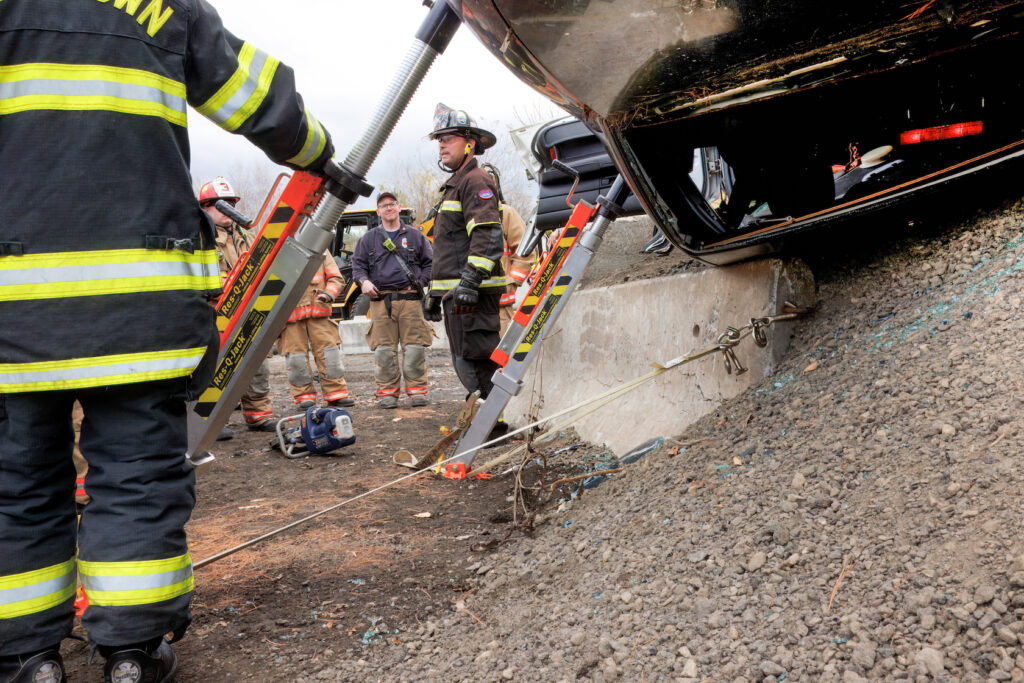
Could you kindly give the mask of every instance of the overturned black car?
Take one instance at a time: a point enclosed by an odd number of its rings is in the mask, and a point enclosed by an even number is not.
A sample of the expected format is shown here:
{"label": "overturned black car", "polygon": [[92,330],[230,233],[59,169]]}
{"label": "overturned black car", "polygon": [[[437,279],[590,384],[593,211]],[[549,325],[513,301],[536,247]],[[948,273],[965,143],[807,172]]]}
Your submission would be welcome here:
{"label": "overturned black car", "polygon": [[[1024,1],[882,0],[449,0],[484,44],[524,81],[585,123],[599,137],[645,210],[674,244],[704,261],[723,264],[774,250],[789,236],[947,189],[953,184],[1024,159],[1024,85],[1017,65],[1024,42]],[[545,146],[546,162],[585,148],[578,133],[573,141]]]}

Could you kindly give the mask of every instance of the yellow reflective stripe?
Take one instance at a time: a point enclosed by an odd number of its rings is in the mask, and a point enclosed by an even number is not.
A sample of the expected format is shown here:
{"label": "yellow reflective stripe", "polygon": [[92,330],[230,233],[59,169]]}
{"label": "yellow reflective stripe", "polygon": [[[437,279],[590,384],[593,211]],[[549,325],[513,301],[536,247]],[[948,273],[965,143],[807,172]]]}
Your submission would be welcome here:
{"label": "yellow reflective stripe", "polygon": [[[455,279],[449,280],[432,280],[430,287],[431,291],[446,291],[452,289],[459,284],[460,280]],[[490,278],[485,280],[481,283],[480,288],[504,287],[507,283],[506,278],[503,276],[495,278]]]}
{"label": "yellow reflective stripe", "polygon": [[74,568],[74,558],[59,564],[28,572],[0,577],[0,619],[7,619],[37,613],[61,604],[72,597],[75,593]]}
{"label": "yellow reflective stripe", "polygon": [[463,209],[460,201],[452,200],[447,200],[442,202],[440,209],[440,211],[446,211],[457,212],[461,213]]}
{"label": "yellow reflective stripe", "polygon": [[243,104],[222,126],[226,130],[233,131],[238,129],[259,107],[265,99],[269,91],[270,85],[279,64],[278,59],[268,56],[256,82],[256,87]]}
{"label": "yellow reflective stripe", "polygon": [[16,301],[93,296],[161,291],[179,291],[186,290],[203,291],[210,289],[207,276],[166,276],[162,277],[114,278],[97,281],[86,281],[62,283],[54,283],[47,285],[21,285],[0,287],[0,301]]}
{"label": "yellow reflective stripe", "polygon": [[196,108],[200,113],[213,121],[226,130],[235,131],[252,115],[265,99],[279,63],[279,61],[245,42],[238,55],[238,66],[232,75],[213,96]]}
{"label": "yellow reflective stripe", "polygon": [[0,272],[30,268],[51,268],[66,266],[108,265],[130,263],[157,263],[172,260],[187,263],[195,263],[218,264],[216,249],[202,250],[192,253],[139,248],[135,249],[107,250],[68,252],[57,252],[0,257]]}
{"label": "yellow reflective stripe", "polygon": [[213,117],[230,99],[242,86],[248,78],[248,69],[256,52],[256,48],[247,42],[242,46],[237,59],[238,65],[232,75],[207,101],[195,108],[199,113],[207,117]]}
{"label": "yellow reflective stripe", "polygon": [[495,262],[489,259],[482,257],[472,255],[467,258],[468,264],[473,266],[488,273],[492,272]]}
{"label": "yellow reflective stripe", "polygon": [[158,291],[218,289],[221,285],[216,251],[211,249],[192,253],[147,249],[129,249],[88,252],[69,252],[0,257],[0,301],[11,301]]}
{"label": "yellow reflective stripe", "polygon": [[121,606],[150,604],[167,600],[188,593],[194,589],[194,580],[189,553],[177,557],[159,560],[115,562],[105,562],[79,561],[79,571],[83,586],[91,604],[102,606]]}
{"label": "yellow reflective stripe", "polygon": [[86,595],[91,604],[99,606],[126,606],[151,604],[171,599],[193,591],[195,586],[194,576],[190,576],[189,578],[179,583],[156,589],[146,589],[130,591],[108,591],[86,590]]}
{"label": "yellow reflective stripe", "polygon": [[79,559],[78,564],[79,570],[82,574],[95,577],[109,577],[149,575],[175,571],[191,566],[191,557],[189,552],[183,555],[166,559],[113,562],[88,561]]}
{"label": "yellow reflective stripe", "polygon": [[187,376],[191,374],[206,351],[205,347],[103,356],[54,361],[0,364],[0,393],[58,390],[131,383]]}
{"label": "yellow reflective stripe", "polygon": [[67,111],[98,110],[159,117],[179,126],[186,126],[186,89],[184,83],[143,70],[107,66],[48,63],[32,63],[15,65],[0,66],[0,116],[34,110],[60,110]]}
{"label": "yellow reflective stripe", "polygon": [[452,289],[461,281],[457,279],[450,279],[448,280],[432,280],[429,288],[433,291],[446,291]]}
{"label": "yellow reflective stripe", "polygon": [[307,134],[306,139],[302,148],[295,156],[287,160],[290,163],[303,167],[314,161],[319,157],[326,145],[327,136],[318,121],[312,115],[307,108],[305,112],[307,124]]}
{"label": "yellow reflective stripe", "polygon": [[500,225],[499,221],[488,221],[478,222],[472,219],[467,223],[467,233],[471,234],[474,229],[479,226],[486,225]]}

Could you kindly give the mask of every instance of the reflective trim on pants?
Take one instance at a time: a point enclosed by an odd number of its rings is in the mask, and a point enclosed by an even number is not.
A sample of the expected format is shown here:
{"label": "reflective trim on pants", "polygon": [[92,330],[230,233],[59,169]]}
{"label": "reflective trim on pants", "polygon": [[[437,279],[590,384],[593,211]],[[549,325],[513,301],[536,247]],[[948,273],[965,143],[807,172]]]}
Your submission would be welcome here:
{"label": "reflective trim on pants", "polygon": [[75,562],[72,558],[62,563],[32,571],[0,577],[0,619],[8,619],[44,611],[61,604],[75,595]]}
{"label": "reflective trim on pants", "polygon": [[403,371],[408,394],[426,393],[428,383],[425,358],[415,369],[405,364],[400,370],[397,352],[400,344],[406,354],[410,346],[428,348],[433,340],[433,328],[423,317],[422,302],[418,300],[398,300],[392,302],[392,315],[388,317],[384,301],[370,301],[370,321],[365,332],[365,339],[370,349],[374,351],[375,369],[375,379],[378,396],[398,395]]}
{"label": "reflective trim on pants", "polygon": [[144,605],[164,601],[187,593],[195,589],[190,553],[178,557],[158,560],[115,562],[98,562],[78,561],[81,580],[90,604],[100,606],[117,606]]}
{"label": "reflective trim on pants", "polygon": [[324,395],[324,399],[327,401],[335,401],[351,397],[347,389],[329,393]]}
{"label": "reflective trim on pants", "polygon": [[[310,318],[294,322],[289,322],[279,340],[279,349],[287,358],[288,364],[299,363],[305,364],[308,352],[312,349],[312,354],[319,377],[322,390],[325,395],[341,391],[347,391],[347,385],[343,377],[332,378],[328,376],[325,350],[331,347],[338,347],[341,343],[337,325],[326,318]],[[293,399],[296,403],[308,399],[316,400],[316,389],[310,376],[308,383],[301,385],[293,384],[293,377],[290,372],[289,382]]]}
{"label": "reflective trim on pants", "polygon": [[[0,576],[10,576],[55,565],[75,556],[76,537],[84,574],[101,578],[102,585],[91,586],[98,591],[130,591],[134,594],[90,596],[92,603],[81,617],[91,641],[105,646],[145,641],[186,627],[193,584],[187,560],[153,560],[157,558],[181,558],[189,552],[184,528],[193,507],[195,473],[183,459],[187,446],[186,380],[175,380],[72,391],[0,394],[0,562]],[[32,652],[52,645],[70,634],[74,620],[73,589],[65,601],[47,609],[0,622],[0,653]],[[92,501],[82,510],[80,527],[76,522],[72,485],[76,474],[71,456],[74,437],[71,416],[75,399],[81,403],[85,417],[81,431],[81,450],[89,457],[88,488]],[[118,585],[110,585],[104,567],[117,567],[113,578],[128,577]]]}

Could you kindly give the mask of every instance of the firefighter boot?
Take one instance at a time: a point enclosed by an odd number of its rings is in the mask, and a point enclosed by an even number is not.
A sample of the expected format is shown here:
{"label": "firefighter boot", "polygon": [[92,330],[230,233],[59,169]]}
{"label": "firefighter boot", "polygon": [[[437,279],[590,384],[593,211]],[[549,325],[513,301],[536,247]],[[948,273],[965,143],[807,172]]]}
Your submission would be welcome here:
{"label": "firefighter boot", "polygon": [[0,679],[6,683],[65,683],[67,680],[58,647],[54,646],[43,651],[18,656],[0,657]]}
{"label": "firefighter boot", "polygon": [[[487,437],[487,441],[492,441],[501,437],[504,437],[509,431],[509,425],[504,421],[503,417],[499,417],[497,421],[491,430]],[[502,445],[504,443],[500,441],[487,447],[492,448]]]}
{"label": "firefighter boot", "polygon": [[346,397],[346,398],[337,399],[337,400],[328,401],[328,405],[332,407],[351,407],[355,405],[354,399]]}
{"label": "firefighter boot", "polygon": [[[105,683],[166,683],[173,680],[177,667],[177,658],[169,643],[161,637],[157,645],[147,644],[119,649],[110,648],[114,650],[105,656],[104,679]],[[107,648],[101,648],[101,652]]]}
{"label": "firefighter boot", "polygon": [[264,417],[254,421],[246,423],[247,427],[250,431],[271,432],[277,431],[276,430],[277,419],[276,421],[272,416],[269,417]]}

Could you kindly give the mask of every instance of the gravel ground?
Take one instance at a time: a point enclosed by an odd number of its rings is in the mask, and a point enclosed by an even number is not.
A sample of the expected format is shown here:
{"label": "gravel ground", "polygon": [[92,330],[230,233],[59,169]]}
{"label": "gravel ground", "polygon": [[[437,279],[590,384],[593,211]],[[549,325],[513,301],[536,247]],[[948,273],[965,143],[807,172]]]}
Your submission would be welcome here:
{"label": "gravel ground", "polygon": [[475,587],[447,613],[424,615],[421,627],[403,638],[341,653],[302,680],[471,681],[837,681],[1024,680],[1024,539],[1020,536],[1023,474],[1019,465],[1022,343],[1017,315],[1024,290],[1024,204],[1017,201],[930,232],[914,227],[912,236],[877,249],[810,263],[818,282],[818,311],[799,325],[790,351],[773,376],[650,452],[605,483],[547,515],[532,536],[487,553],[452,558],[455,563],[477,564]]}

